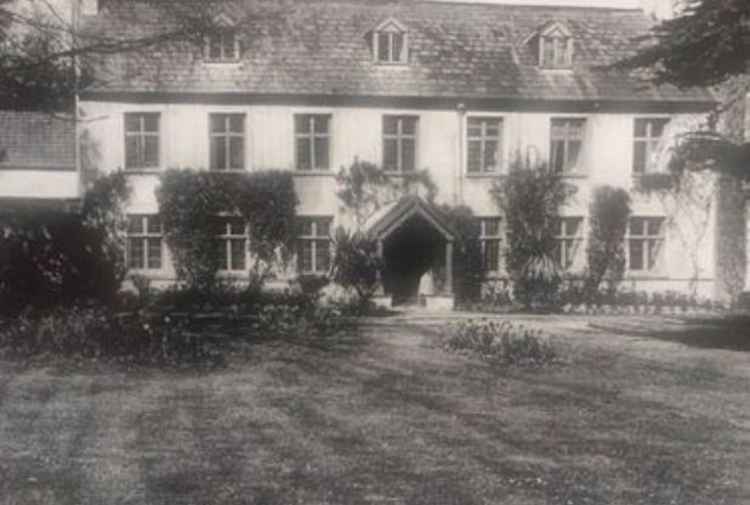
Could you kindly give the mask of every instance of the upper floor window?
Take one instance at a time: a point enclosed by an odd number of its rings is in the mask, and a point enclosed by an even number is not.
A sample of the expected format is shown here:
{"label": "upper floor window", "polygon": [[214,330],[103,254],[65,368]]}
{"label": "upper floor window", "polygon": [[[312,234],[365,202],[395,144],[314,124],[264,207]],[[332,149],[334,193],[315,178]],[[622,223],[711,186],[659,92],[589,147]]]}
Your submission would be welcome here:
{"label": "upper floor window", "polygon": [[219,242],[219,253],[218,264],[220,270],[229,271],[244,271],[246,268],[247,232],[245,223],[242,218],[234,217],[228,217],[218,219],[217,238]]}
{"label": "upper floor window", "polygon": [[664,233],[664,217],[632,217],[629,222],[627,238],[628,270],[635,272],[653,272],[659,269],[662,264],[665,238]]}
{"label": "upper floor window", "polygon": [[555,258],[558,266],[563,270],[567,270],[573,267],[580,250],[583,239],[583,217],[562,217],[557,219],[555,226],[555,237],[556,241]]}
{"label": "upper floor window", "polygon": [[502,118],[470,117],[467,121],[467,173],[485,173],[498,172],[501,166],[502,134]]}
{"label": "upper floor window", "polygon": [[381,63],[406,63],[408,58],[407,35],[405,27],[400,23],[393,19],[389,19],[377,27],[373,33],[373,44],[375,61]]}
{"label": "upper floor window", "polygon": [[151,169],[158,168],[160,163],[159,143],[160,139],[160,113],[126,113],[124,117],[125,128],[125,169]]}
{"label": "upper floor window", "polygon": [[551,118],[550,145],[550,166],[553,171],[557,173],[568,173],[580,170],[580,159],[585,133],[586,120],[579,118]]}
{"label": "upper floor window", "polygon": [[163,231],[160,217],[156,215],[129,215],[127,233],[127,261],[129,269],[144,270],[157,270],[162,268],[162,239]]}
{"label": "upper floor window", "polygon": [[210,34],[206,38],[205,56],[207,60],[211,62],[233,62],[239,60],[240,56],[240,46],[239,37],[234,29],[223,29]]}
{"label": "upper floor window", "polygon": [[294,116],[295,124],[295,135],[296,169],[302,171],[321,171],[330,169],[330,130],[331,116],[320,114],[298,114]]}
{"label": "upper floor window", "polygon": [[479,218],[480,234],[480,241],[482,260],[482,264],[484,272],[496,272],[500,270],[501,219],[497,217]]}
{"label": "upper floor window", "polygon": [[654,166],[666,125],[670,122],[669,118],[636,118],[634,121],[634,140],[633,163],[633,174],[642,174],[653,170],[657,167]]}
{"label": "upper floor window", "polygon": [[555,69],[571,67],[573,59],[573,40],[571,32],[562,23],[553,23],[539,33],[539,59],[540,67]]}
{"label": "upper floor window", "polygon": [[417,130],[418,118],[415,116],[403,116],[387,115],[383,117],[383,167],[385,171],[406,172],[411,172],[415,170],[416,166],[416,154]]}
{"label": "upper floor window", "polygon": [[245,114],[234,114],[218,113],[210,115],[210,169],[219,171],[238,170],[245,170]]}
{"label": "upper floor window", "polygon": [[324,274],[328,272],[331,262],[331,247],[330,230],[332,222],[332,217],[299,217],[297,223],[297,250],[298,274]]}

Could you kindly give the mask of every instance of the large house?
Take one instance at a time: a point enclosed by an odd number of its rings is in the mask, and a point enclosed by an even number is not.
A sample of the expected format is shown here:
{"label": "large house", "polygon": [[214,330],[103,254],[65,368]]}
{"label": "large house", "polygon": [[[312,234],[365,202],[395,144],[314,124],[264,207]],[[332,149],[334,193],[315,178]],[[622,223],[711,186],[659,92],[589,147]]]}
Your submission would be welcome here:
{"label": "large house", "polygon": [[[395,176],[426,168],[438,186],[437,203],[470,205],[479,220],[487,278],[503,278],[504,217],[488,192],[516,156],[546,162],[578,188],[575,199],[560,212],[558,263],[571,273],[583,270],[591,189],[608,183],[632,191],[632,214],[628,231],[626,286],[651,291],[694,290],[707,297],[720,297],[716,204],[706,208],[703,231],[689,230],[684,210],[637,190],[644,175],[664,168],[658,158],[673,131],[694,123],[715,105],[715,98],[706,91],[653,86],[641,77],[610,69],[608,65],[633,52],[654,21],[641,10],[416,1],[400,2],[324,1],[295,3],[282,16],[254,17],[243,0],[236,0],[214,14],[221,30],[202,41],[174,43],[157,49],[110,56],[97,70],[107,77],[81,94],[80,108],[88,162],[102,172],[124,170],[133,185],[128,260],[131,270],[165,284],[176,277],[162,235],[155,192],[161,172],[169,168],[190,168],[224,172],[270,169],[293,171],[299,199],[298,273],[325,273],[330,263],[330,232],[336,225],[352,225],[336,196],[335,173],[359,159],[376,163]],[[453,233],[432,204],[417,196],[389,204],[367,222],[368,230],[378,238],[393,277],[415,279],[430,265],[445,266],[443,289],[450,296]],[[86,29],[114,34],[146,33],[168,26],[171,21],[140,2],[103,2],[88,20]],[[241,278],[248,265],[243,227],[228,219],[223,235],[223,274]]]}

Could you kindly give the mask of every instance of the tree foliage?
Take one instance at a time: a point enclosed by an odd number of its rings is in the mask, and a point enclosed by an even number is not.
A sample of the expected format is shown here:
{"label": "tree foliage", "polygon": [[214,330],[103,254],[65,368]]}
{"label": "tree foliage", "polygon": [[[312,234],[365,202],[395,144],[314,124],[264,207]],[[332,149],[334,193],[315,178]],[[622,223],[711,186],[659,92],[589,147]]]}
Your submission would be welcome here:
{"label": "tree foliage", "polygon": [[626,259],[625,252],[625,240],[630,214],[630,197],[624,189],[607,186],[600,186],[594,190],[589,212],[590,229],[587,252],[587,260],[588,264],[584,286],[584,295],[590,300],[596,300],[602,282],[606,282],[608,293],[614,293],[624,276]]}
{"label": "tree foliage", "polygon": [[480,237],[480,225],[471,208],[466,206],[457,206],[441,205],[440,211],[458,234],[454,243],[453,262],[453,288],[456,304],[478,301],[481,296],[481,287],[484,277]]}
{"label": "tree foliage", "polygon": [[383,268],[383,261],[379,255],[377,241],[360,232],[350,232],[341,227],[337,227],[334,237],[334,256],[332,264],[332,277],[335,282],[346,288],[350,288],[355,290],[361,303],[365,305],[372,299],[378,287],[379,275]]}
{"label": "tree foliage", "polygon": [[505,217],[508,234],[508,246],[506,254],[506,266],[513,282],[514,297],[528,307],[535,305],[547,305],[553,301],[560,283],[560,274],[553,258],[556,247],[556,223],[562,207],[573,194],[574,188],[565,182],[560,174],[553,172],[544,164],[530,167],[517,160],[511,167],[508,177],[496,183],[492,192]]}
{"label": "tree foliage", "polygon": [[248,249],[253,259],[249,279],[251,283],[261,285],[274,267],[288,260],[293,244],[297,199],[291,174],[278,171],[226,174],[185,170],[169,170],[162,175],[157,194],[166,240],[173,255],[178,277],[197,290],[210,292],[216,285],[216,277],[219,267],[219,244],[216,238],[222,216],[239,216],[246,222],[249,236]]}

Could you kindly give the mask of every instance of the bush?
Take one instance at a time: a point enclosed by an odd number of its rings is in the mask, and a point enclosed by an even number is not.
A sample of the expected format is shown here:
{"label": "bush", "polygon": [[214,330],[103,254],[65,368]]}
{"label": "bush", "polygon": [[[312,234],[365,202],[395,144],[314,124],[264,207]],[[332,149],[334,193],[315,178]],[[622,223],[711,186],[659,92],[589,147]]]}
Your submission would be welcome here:
{"label": "bush", "polygon": [[350,233],[340,226],[336,231],[334,241],[335,252],[333,260],[332,275],[333,280],[345,288],[350,288],[355,290],[361,303],[366,306],[374,295],[378,287],[379,281],[379,274],[383,268],[382,259],[379,254],[377,242],[358,232]]}
{"label": "bush", "polygon": [[84,195],[80,212],[20,206],[4,208],[0,218],[0,311],[6,314],[16,314],[26,307],[47,308],[93,299],[105,303],[111,303],[115,298],[125,274],[124,245],[125,216],[122,207],[129,194],[125,179],[120,173],[98,179],[93,187]]}
{"label": "bush", "polygon": [[0,326],[0,352],[9,357],[30,357],[46,353],[66,357],[95,358],[144,364],[170,364],[215,362],[219,356],[212,344],[199,333],[190,331],[189,320],[158,316],[149,316],[139,313],[123,316],[117,316],[105,307],[79,307],[75,306],[43,313],[28,311]]}
{"label": "bush", "polygon": [[518,326],[506,321],[499,322],[483,320],[479,321],[470,320],[452,325],[445,346],[452,351],[467,351],[476,353],[486,359],[512,366],[541,366],[552,363],[557,357],[557,352],[548,340],[544,338],[540,331],[528,329],[522,326]]}
{"label": "bush", "polygon": [[481,244],[479,239],[480,233],[479,223],[470,207],[464,206],[454,206],[444,205],[439,208],[458,235],[454,244],[453,265],[453,288],[456,304],[463,305],[478,302],[481,298],[481,290],[484,277],[484,271],[482,261]]}
{"label": "bush", "polygon": [[505,216],[508,233],[508,247],[506,257],[506,266],[513,282],[514,299],[528,308],[555,304],[557,300],[557,293],[561,280],[557,266],[552,258],[557,247],[557,225],[560,209],[573,193],[575,189],[564,181],[561,175],[553,172],[545,165],[529,167],[517,160],[511,168],[509,175],[493,188],[492,193]]}

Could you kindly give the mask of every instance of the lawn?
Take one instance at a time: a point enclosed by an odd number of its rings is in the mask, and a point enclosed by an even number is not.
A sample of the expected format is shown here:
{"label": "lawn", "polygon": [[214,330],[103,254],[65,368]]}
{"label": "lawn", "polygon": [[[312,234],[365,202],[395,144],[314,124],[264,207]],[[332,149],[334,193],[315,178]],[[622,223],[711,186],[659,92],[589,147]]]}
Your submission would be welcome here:
{"label": "lawn", "polygon": [[82,367],[0,364],[0,505],[21,504],[461,504],[750,504],[750,332],[745,325],[718,326],[708,321],[687,325],[667,320],[595,317],[593,327],[585,317],[518,318],[555,334],[566,362],[543,369],[500,369],[475,358],[447,353],[437,344],[444,320],[397,317],[370,321],[332,345],[319,346],[304,342],[266,342],[229,357],[227,367],[212,371],[129,370],[86,364]]}

